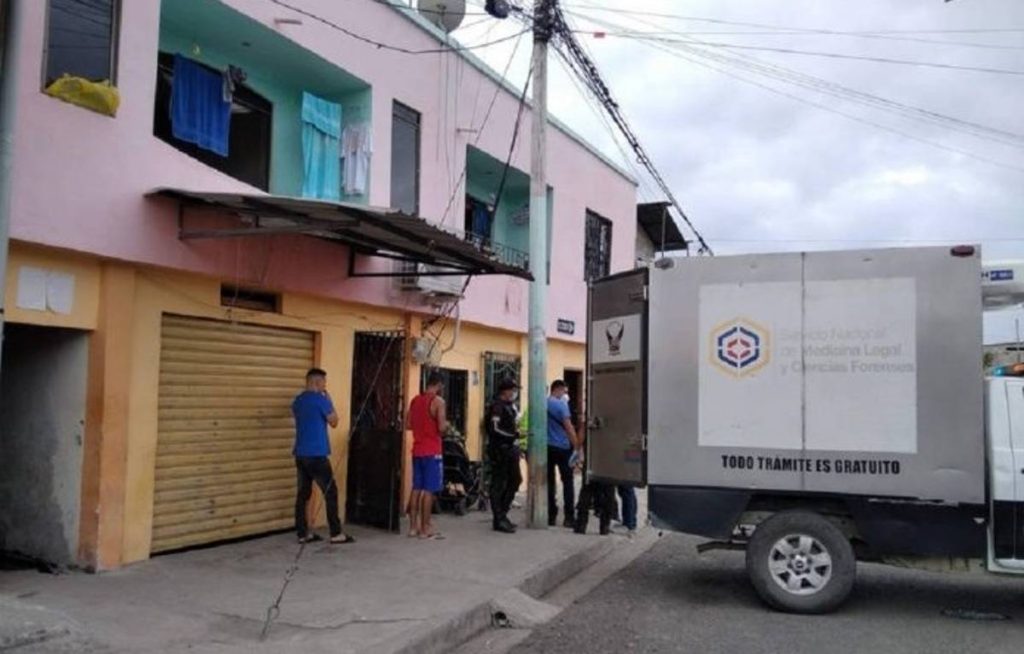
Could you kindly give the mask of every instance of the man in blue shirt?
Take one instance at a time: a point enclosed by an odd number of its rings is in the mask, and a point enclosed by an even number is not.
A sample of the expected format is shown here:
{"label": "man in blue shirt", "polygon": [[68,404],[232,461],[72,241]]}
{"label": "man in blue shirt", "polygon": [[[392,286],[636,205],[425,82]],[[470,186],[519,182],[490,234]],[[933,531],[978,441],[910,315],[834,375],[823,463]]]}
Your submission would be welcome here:
{"label": "man in blue shirt", "polygon": [[552,383],[547,409],[548,417],[548,446],[547,469],[548,511],[549,526],[556,526],[558,508],[556,503],[555,472],[557,467],[563,488],[563,504],[564,514],[563,525],[570,528],[574,527],[573,510],[575,504],[574,479],[570,459],[573,451],[581,447],[572,421],[570,409],[565,397],[568,389],[566,383],[559,379]]}
{"label": "man in blue shirt", "polygon": [[295,398],[292,405],[296,426],[296,437],[293,452],[296,461],[298,488],[295,509],[295,519],[299,542],[306,543],[320,539],[309,530],[307,520],[307,506],[312,493],[313,481],[317,484],[324,496],[330,532],[330,542],[335,544],[355,542],[352,538],[343,533],[339,514],[337,489],[329,457],[330,447],[327,427],[337,428],[339,419],[326,388],[326,372],[318,368],[313,368],[306,374],[306,389]]}

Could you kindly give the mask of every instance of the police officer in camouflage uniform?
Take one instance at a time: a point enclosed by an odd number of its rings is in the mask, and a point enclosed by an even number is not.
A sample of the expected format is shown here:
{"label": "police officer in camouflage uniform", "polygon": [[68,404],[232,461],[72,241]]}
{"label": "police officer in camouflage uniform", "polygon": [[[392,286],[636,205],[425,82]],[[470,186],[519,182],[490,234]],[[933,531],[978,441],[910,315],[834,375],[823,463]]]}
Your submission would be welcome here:
{"label": "police officer in camouflage uniform", "polygon": [[513,379],[504,379],[499,383],[497,393],[488,410],[486,427],[488,436],[487,453],[490,465],[490,496],[493,519],[493,530],[505,533],[515,533],[516,525],[509,520],[508,513],[522,480],[520,469],[521,452],[517,442],[519,438],[517,410],[514,403],[519,385]]}

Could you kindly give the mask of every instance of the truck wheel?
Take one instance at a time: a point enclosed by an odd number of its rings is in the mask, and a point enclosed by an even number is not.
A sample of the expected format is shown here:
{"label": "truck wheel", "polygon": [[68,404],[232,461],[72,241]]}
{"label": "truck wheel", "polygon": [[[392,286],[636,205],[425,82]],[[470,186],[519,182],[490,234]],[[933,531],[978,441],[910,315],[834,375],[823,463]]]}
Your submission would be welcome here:
{"label": "truck wheel", "polygon": [[848,598],[854,583],[856,562],[852,547],[846,537],[832,523],[812,512],[794,511],[775,514],[756,528],[747,546],[746,563],[748,574],[756,591],[765,602],[776,609],[793,613],[816,614],[831,612],[837,608]]}

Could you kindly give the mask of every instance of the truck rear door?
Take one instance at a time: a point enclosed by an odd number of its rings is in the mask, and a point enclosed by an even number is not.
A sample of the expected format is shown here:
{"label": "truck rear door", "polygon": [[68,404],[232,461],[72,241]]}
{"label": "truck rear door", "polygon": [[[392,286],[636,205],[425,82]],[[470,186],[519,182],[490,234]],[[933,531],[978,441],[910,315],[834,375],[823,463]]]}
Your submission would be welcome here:
{"label": "truck rear door", "polygon": [[587,447],[586,465],[589,478],[621,485],[643,486],[646,482],[648,302],[648,270],[641,269],[596,281],[591,285],[589,301],[588,336]]}
{"label": "truck rear door", "polygon": [[989,414],[987,424],[990,453],[991,496],[992,502],[991,551],[997,568],[1015,570],[1024,569],[1024,380],[996,379],[990,381],[988,394]]}
{"label": "truck rear door", "polygon": [[1024,561],[1024,380],[1019,381],[1015,380],[1007,383],[1007,397],[1009,409],[1010,427],[1010,435],[1014,466],[1013,472],[1014,478],[1014,500],[1012,509],[1014,553],[1013,558],[1018,561]]}

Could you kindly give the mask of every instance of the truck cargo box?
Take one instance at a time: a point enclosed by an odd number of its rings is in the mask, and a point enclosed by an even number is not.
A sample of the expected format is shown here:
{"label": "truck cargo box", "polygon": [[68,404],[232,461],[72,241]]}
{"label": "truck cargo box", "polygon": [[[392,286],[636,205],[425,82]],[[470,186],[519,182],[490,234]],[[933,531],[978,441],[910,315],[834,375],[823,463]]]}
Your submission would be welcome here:
{"label": "truck cargo box", "polygon": [[[598,283],[592,292],[589,357],[593,451],[590,472],[598,477],[648,483],[654,486],[834,494],[966,504],[984,504],[985,486],[980,252],[975,249],[915,248],[884,250],[673,259],[672,264]],[[624,444],[617,449],[600,446],[615,440]]]}

